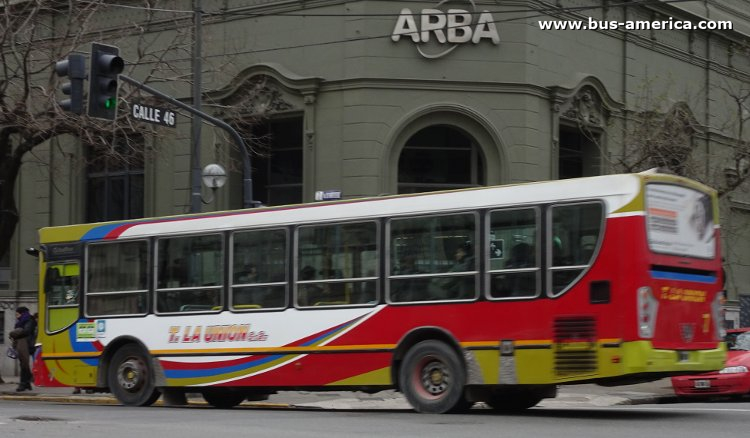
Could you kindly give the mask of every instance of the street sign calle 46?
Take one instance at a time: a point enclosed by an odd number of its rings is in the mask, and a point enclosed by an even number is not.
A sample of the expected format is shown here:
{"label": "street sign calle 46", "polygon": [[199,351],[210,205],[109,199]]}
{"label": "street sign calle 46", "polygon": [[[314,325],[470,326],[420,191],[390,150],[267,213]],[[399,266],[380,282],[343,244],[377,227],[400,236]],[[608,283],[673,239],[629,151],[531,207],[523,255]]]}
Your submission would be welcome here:
{"label": "street sign calle 46", "polygon": [[140,104],[134,104],[132,108],[132,115],[135,119],[151,123],[158,124],[169,127],[176,127],[176,116],[175,112],[162,108],[153,107]]}

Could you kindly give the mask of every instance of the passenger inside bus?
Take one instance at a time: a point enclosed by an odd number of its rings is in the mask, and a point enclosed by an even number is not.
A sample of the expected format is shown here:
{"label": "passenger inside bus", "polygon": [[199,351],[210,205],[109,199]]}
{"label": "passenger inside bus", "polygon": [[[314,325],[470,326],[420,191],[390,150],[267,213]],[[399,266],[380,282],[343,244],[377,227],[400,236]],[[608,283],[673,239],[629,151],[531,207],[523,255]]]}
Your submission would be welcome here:
{"label": "passenger inside bus", "polygon": [[[474,275],[464,275],[460,276],[440,277],[433,280],[434,286],[431,290],[432,299],[438,300],[471,298],[475,295],[474,288]],[[449,273],[468,272],[474,270],[474,256],[472,242],[466,242],[464,245],[457,248],[454,255],[454,263],[448,271]]]}
{"label": "passenger inside bus", "polygon": [[505,268],[510,269],[521,268],[525,268],[534,266],[533,261],[534,255],[534,251],[531,245],[522,242],[517,244],[512,248],[510,256],[508,260],[505,264]]}
{"label": "passenger inside bus", "polygon": [[[493,276],[492,283],[492,295],[499,298],[514,297],[527,297],[536,295],[536,272],[509,272],[499,275]],[[505,263],[505,269],[519,269],[535,267],[536,266],[533,246],[527,243],[521,242],[512,247],[509,258]]]}
{"label": "passenger inside bus", "polygon": [[[298,305],[305,307],[314,305],[315,302],[319,301],[323,293],[323,289],[317,284],[298,284]],[[317,276],[315,268],[313,266],[307,265],[300,270],[299,277],[299,281],[304,281],[315,280]]]}
{"label": "passenger inside bus", "polygon": [[[396,279],[391,282],[392,288],[390,295],[392,301],[397,302],[419,301],[426,299],[422,291],[426,290],[425,283],[428,279],[414,278],[405,278],[401,279]],[[415,253],[411,252],[406,252],[400,259],[397,268],[394,270],[393,275],[415,275],[423,273],[417,267],[416,263],[417,257]]]}

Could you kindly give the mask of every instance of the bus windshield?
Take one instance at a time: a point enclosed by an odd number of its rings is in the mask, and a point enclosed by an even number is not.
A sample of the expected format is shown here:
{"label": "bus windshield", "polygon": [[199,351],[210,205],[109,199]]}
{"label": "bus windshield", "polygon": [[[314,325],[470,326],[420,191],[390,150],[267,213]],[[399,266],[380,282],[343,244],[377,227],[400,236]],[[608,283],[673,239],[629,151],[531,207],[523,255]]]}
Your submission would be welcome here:
{"label": "bus windshield", "polygon": [[647,218],[647,232],[649,248],[654,252],[668,254],[709,259],[715,257],[716,244],[715,243],[713,210],[710,195],[690,188],[664,183],[651,183],[646,186],[645,195]]}

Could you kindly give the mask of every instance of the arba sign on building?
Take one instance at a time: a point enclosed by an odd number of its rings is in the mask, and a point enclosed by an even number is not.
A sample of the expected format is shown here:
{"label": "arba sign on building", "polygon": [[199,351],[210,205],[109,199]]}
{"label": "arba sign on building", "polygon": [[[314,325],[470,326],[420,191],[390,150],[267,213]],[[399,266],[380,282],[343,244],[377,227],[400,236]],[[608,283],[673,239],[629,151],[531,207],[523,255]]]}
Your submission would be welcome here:
{"label": "arba sign on building", "polygon": [[[414,13],[408,8],[402,8],[393,30],[391,37],[394,42],[399,42],[402,36],[410,38],[417,45],[417,49],[423,57],[431,59],[439,58],[446,55],[462,44],[469,43],[477,44],[484,40],[488,40],[496,45],[500,43],[494,17],[486,10],[477,13],[473,0],[468,1],[472,10],[456,9],[451,8],[444,11],[439,8],[450,1],[443,0],[434,8],[422,9],[420,13]],[[426,47],[429,42],[434,51]]]}

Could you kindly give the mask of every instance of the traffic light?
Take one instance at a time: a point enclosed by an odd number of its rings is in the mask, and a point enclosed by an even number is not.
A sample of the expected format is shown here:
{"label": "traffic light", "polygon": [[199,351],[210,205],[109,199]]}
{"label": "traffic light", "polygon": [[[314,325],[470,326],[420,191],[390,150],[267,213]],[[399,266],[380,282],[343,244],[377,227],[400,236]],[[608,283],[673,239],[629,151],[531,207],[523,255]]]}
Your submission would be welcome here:
{"label": "traffic light", "polygon": [[124,65],[124,60],[119,56],[119,48],[96,43],[92,43],[89,83],[88,115],[92,117],[114,120],[116,115],[118,79],[118,75],[123,71]]}
{"label": "traffic light", "polygon": [[67,59],[57,62],[55,66],[55,71],[59,77],[69,77],[70,81],[63,84],[61,88],[63,93],[71,97],[67,99],[61,100],[59,104],[63,110],[72,112],[76,114],[83,114],[83,95],[84,81],[86,76],[85,67],[85,59],[84,55],[78,54],[70,54]]}

